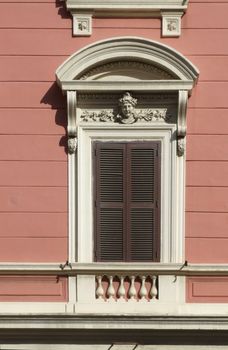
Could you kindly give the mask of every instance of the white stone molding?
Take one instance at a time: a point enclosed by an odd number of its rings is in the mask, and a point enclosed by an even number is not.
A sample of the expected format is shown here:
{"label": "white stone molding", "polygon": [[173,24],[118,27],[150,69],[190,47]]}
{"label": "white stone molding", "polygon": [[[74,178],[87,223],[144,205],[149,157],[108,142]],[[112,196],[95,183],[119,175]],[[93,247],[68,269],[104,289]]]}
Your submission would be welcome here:
{"label": "white stone molding", "polygon": [[78,164],[77,168],[78,172],[77,182],[78,186],[77,200],[79,204],[77,212],[78,217],[77,222],[78,242],[77,246],[78,254],[78,262],[83,263],[93,263],[93,213],[92,168],[92,143],[98,140],[113,141],[117,142],[121,140],[132,141],[148,140],[160,141],[162,149],[161,170],[161,263],[182,263],[184,259],[183,252],[184,237],[183,236],[184,228],[181,221],[184,214],[183,198],[180,207],[178,205],[178,200],[184,196],[184,173],[182,170],[183,157],[176,157],[176,144],[174,137],[176,130],[175,124],[161,123],[157,123],[155,127],[148,123],[142,123],[139,127],[135,127],[131,124],[119,124],[115,126],[111,123],[100,124],[94,123],[89,124],[82,124],[78,126]]}
{"label": "white stone molding", "polygon": [[[177,30],[176,23],[177,23],[179,29],[182,15],[186,12],[188,4],[188,0],[135,0],[91,0],[87,1],[81,0],[66,0],[66,6],[68,11],[70,11],[73,17],[73,34],[77,36],[85,35],[91,35],[92,31],[89,32],[89,28],[87,19],[92,17],[108,17],[106,18],[115,17],[136,17],[141,18],[145,17],[150,18],[163,18],[163,36],[167,31],[167,36],[175,36],[180,35],[180,29]],[[166,14],[168,10],[169,14]]]}
{"label": "white stone molding", "polygon": [[68,136],[73,138],[76,137],[77,133],[76,124],[76,111],[77,101],[76,96],[77,96],[75,91],[68,91],[67,94],[67,101],[68,119],[68,124],[67,126]]}
{"label": "white stone molding", "polygon": [[[80,50],[67,59],[56,71],[56,78],[58,83],[62,90],[77,90],[76,86],[73,86],[74,83],[82,84],[86,82],[89,83],[87,79],[82,81],[81,77],[85,75],[94,68],[111,62],[117,62],[125,60],[135,61],[156,67],[169,73],[174,78],[175,82],[171,80],[169,85],[174,85],[179,81],[184,83],[188,82],[189,86],[185,89],[190,90],[194,86],[197,81],[199,73],[198,69],[180,53],[166,45],[146,39],[137,37],[118,37],[100,41],[92,44]],[[118,83],[121,88],[120,79],[116,78],[116,75],[110,75],[109,82]],[[147,79],[138,78],[138,83],[143,80],[146,84]],[[128,91],[129,89],[125,85],[122,90]],[[85,85],[84,89],[89,89],[89,86]],[[63,86],[68,83],[69,88]],[[167,81],[168,79],[164,77],[162,80]],[[177,86],[176,90],[182,89]],[[99,83],[99,80],[98,80],[93,83]],[[122,79],[122,84],[126,80]],[[130,79],[128,75],[128,82]]]}
{"label": "white stone molding", "polygon": [[61,86],[63,91],[76,91],[80,92],[97,91],[103,92],[110,91],[110,92],[115,91],[135,91],[133,90],[142,91],[173,91],[186,90],[190,92],[194,86],[193,81],[183,80],[168,80],[160,81],[162,80],[156,81],[157,80],[129,81],[87,81],[75,80],[73,81],[62,81]]}
{"label": "white stone molding", "polygon": [[188,96],[188,92],[185,90],[181,90],[179,91],[178,108],[177,128],[177,141],[178,139],[177,148],[177,152],[178,156],[183,156],[185,152],[185,139],[187,127],[186,122],[187,108]]}

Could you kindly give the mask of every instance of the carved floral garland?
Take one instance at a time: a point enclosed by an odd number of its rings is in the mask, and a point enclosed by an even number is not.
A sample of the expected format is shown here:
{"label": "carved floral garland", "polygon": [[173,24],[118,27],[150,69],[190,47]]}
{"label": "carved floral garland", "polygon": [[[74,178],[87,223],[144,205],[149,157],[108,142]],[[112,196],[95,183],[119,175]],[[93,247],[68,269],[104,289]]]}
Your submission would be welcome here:
{"label": "carved floral garland", "polygon": [[[158,122],[167,121],[172,118],[171,117],[170,115],[167,115],[167,109],[149,109],[145,110],[142,110],[135,112],[134,119],[135,117],[135,122]],[[109,122],[122,123],[122,117],[118,114],[115,115],[113,112],[109,111],[103,110],[99,112],[90,112],[86,110],[82,113],[81,118],[83,122]]]}

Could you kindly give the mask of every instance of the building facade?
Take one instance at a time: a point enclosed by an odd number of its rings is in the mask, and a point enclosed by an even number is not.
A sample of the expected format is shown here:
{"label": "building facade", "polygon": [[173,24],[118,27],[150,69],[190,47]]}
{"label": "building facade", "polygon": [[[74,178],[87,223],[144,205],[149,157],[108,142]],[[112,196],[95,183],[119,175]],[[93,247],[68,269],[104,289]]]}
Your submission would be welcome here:
{"label": "building facade", "polygon": [[227,151],[228,133],[226,88],[228,55],[226,47],[228,1],[168,0],[148,1],[74,0],[0,1],[1,45],[0,66],[1,88],[0,111],[0,193],[0,331],[1,349],[100,349],[172,350],[177,349],[227,349],[228,276],[227,237],[228,218],[227,185]]}

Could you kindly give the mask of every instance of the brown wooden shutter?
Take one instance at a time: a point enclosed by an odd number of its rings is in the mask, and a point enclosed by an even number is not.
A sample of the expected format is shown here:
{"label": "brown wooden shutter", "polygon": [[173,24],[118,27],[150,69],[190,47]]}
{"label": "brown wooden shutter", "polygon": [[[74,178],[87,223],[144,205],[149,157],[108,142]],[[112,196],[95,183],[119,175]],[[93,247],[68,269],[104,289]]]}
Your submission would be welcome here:
{"label": "brown wooden shutter", "polygon": [[153,142],[142,142],[138,143],[131,143],[127,144],[128,160],[127,159],[128,177],[128,198],[127,209],[128,221],[128,261],[159,261],[160,230],[159,226],[160,216],[159,202],[160,190],[160,156],[159,143]]}
{"label": "brown wooden shutter", "polygon": [[131,142],[127,143],[97,142],[94,145],[94,168],[95,174],[94,178],[95,200],[94,218],[95,226],[95,259],[98,261],[159,261],[160,225],[159,192],[160,194],[160,146],[159,142]]}
{"label": "brown wooden shutter", "polygon": [[124,249],[124,211],[124,167],[125,149],[123,144],[115,143],[97,143],[95,145],[95,170],[96,174],[95,179],[95,185],[96,191],[95,196],[96,200],[95,205],[96,255],[96,259],[99,261],[124,261],[124,255],[123,253]]}

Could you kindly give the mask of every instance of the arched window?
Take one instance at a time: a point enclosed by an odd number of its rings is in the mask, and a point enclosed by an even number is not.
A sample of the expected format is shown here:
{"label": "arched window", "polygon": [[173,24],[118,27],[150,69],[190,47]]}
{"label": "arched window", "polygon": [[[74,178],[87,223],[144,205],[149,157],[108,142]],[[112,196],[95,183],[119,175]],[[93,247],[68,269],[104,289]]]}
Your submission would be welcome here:
{"label": "arched window", "polygon": [[72,56],[59,67],[56,73],[58,84],[67,96],[68,106],[69,186],[69,227],[71,260],[86,263],[100,261],[143,262],[180,263],[184,261],[184,238],[185,147],[187,99],[197,80],[198,70],[182,55],[169,47],[156,42],[133,37],[111,39],[93,44],[83,49]]}

